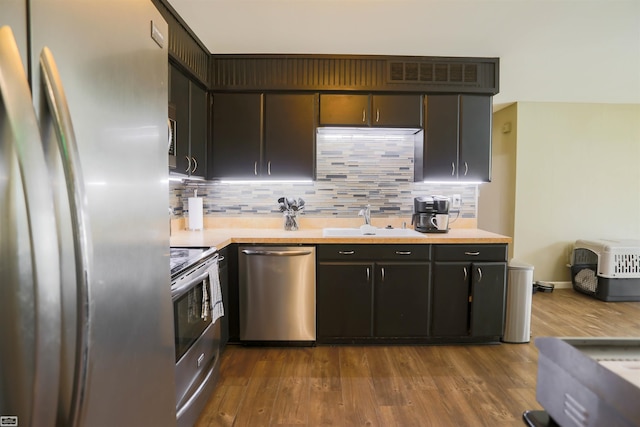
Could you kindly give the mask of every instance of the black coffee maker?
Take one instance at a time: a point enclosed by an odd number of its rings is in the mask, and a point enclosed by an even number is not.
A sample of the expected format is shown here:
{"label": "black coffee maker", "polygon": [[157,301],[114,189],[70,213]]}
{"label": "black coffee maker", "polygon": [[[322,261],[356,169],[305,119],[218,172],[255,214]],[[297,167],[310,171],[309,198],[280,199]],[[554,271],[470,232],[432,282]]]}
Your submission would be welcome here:
{"label": "black coffee maker", "polygon": [[418,197],[414,198],[414,213],[412,217],[412,223],[416,231],[426,233],[444,233],[448,232],[450,198],[443,196],[426,196],[424,197]]}

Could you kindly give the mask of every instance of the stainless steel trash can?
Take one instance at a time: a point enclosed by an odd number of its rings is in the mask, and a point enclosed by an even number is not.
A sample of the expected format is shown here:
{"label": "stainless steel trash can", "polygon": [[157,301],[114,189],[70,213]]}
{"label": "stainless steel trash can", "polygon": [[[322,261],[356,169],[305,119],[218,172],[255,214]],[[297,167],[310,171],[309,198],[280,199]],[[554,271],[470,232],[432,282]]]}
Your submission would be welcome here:
{"label": "stainless steel trash can", "polygon": [[526,343],[530,341],[531,308],[533,288],[533,266],[513,259],[508,264],[505,329],[502,341],[506,343]]}

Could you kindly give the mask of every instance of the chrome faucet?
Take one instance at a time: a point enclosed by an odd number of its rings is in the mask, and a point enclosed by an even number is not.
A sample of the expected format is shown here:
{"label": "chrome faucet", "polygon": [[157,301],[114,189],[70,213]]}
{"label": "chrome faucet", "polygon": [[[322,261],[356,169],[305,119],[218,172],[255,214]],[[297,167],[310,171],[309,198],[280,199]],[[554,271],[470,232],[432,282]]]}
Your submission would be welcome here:
{"label": "chrome faucet", "polygon": [[371,225],[371,219],[370,206],[368,203],[365,208],[361,209],[358,214],[358,216],[362,216],[364,217],[365,225]]}

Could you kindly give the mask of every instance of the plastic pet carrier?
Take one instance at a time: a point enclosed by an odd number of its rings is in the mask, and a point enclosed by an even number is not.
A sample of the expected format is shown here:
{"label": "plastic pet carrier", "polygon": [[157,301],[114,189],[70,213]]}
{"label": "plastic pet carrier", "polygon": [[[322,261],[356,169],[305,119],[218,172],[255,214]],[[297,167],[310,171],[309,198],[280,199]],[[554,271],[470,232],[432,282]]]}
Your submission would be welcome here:
{"label": "plastic pet carrier", "polygon": [[570,265],[573,288],[578,291],[604,301],[640,301],[640,240],[576,240]]}

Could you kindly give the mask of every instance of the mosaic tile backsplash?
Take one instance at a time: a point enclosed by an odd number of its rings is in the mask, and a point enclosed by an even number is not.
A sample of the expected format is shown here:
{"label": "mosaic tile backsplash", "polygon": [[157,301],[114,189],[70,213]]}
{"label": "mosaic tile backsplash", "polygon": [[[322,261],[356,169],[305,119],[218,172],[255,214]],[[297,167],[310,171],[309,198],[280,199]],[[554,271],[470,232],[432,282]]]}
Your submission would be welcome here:
{"label": "mosaic tile backsplash", "polygon": [[359,210],[367,204],[371,206],[372,216],[393,217],[410,217],[413,212],[413,198],[419,196],[460,194],[462,198],[461,218],[476,218],[477,200],[477,185],[440,184],[413,182],[414,135],[384,134],[321,134],[317,135],[317,150],[316,181],[280,183],[268,182],[233,183],[212,181],[203,181],[170,182],[170,204],[175,217],[188,216],[188,198],[193,196],[195,189],[199,197],[203,197],[204,216],[280,215],[277,199],[283,196],[288,197],[303,198],[306,202],[304,215],[322,217],[356,217]]}

